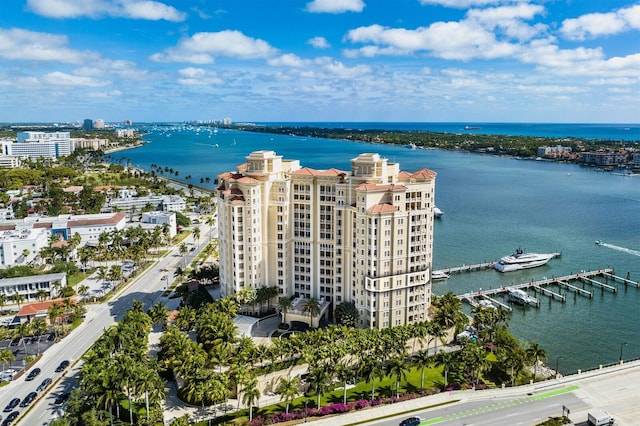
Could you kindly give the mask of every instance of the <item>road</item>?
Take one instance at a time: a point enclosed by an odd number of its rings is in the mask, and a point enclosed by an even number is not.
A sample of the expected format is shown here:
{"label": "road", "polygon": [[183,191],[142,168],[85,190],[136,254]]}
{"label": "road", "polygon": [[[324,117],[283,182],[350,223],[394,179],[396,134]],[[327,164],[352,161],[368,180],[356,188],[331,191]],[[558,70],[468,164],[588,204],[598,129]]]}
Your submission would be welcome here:
{"label": "road", "polygon": [[[53,404],[56,396],[74,387],[81,357],[103,333],[105,329],[120,320],[125,311],[131,307],[134,300],[142,301],[148,309],[160,298],[168,283],[173,280],[173,272],[177,266],[182,266],[182,259],[179,253],[179,246],[171,247],[170,253],[163,257],[113,297],[111,301],[102,304],[88,305],[85,321],[62,340],[43,353],[42,357],[34,367],[41,368],[41,373],[34,381],[25,381],[26,374],[0,389],[0,410],[4,408],[10,400],[16,397],[23,399],[29,392],[34,391],[47,376],[53,379],[52,385],[43,393],[38,393],[38,400],[26,408],[16,407],[22,416],[13,424],[22,424],[30,426],[42,425],[56,417],[57,406]],[[197,249],[186,254],[186,264],[190,263],[209,242],[209,227],[205,224],[200,224],[201,234]],[[64,373],[55,373],[55,368],[64,360],[69,360],[72,366]],[[192,234],[183,241],[188,244],[195,244]],[[2,413],[3,419],[10,413]],[[167,275],[167,280],[162,279]]]}
{"label": "road", "polygon": [[444,392],[426,397],[349,413],[339,416],[339,423],[336,417],[317,419],[309,419],[309,423],[315,426],[333,426],[337,424],[398,425],[403,419],[413,416],[421,417],[421,426],[436,424],[445,426],[478,425],[524,425],[528,426],[536,424],[550,416],[559,416],[563,414],[563,407],[569,410],[568,416],[575,425],[586,426],[587,414],[591,408],[599,408],[606,411],[614,417],[616,426],[638,426],[640,417],[640,360],[572,375],[561,378],[513,388]]}

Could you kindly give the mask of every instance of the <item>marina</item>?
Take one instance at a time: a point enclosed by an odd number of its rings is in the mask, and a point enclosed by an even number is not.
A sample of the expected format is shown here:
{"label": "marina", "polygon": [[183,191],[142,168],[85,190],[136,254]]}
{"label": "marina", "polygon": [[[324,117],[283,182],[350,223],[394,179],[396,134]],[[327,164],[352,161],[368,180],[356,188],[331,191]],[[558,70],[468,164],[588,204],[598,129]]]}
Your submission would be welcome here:
{"label": "marina", "polygon": [[[558,277],[545,278],[541,280],[527,282],[510,286],[503,286],[498,288],[481,290],[457,295],[458,299],[473,306],[480,305],[479,301],[486,300],[501,308],[511,311],[511,307],[507,304],[499,301],[498,296],[502,298],[521,305],[527,305],[540,306],[540,299],[527,294],[527,290],[531,290],[536,294],[564,303],[567,301],[567,296],[571,291],[575,295],[583,296],[592,299],[595,292],[584,289],[587,285],[600,288],[603,293],[606,289],[614,293],[618,292],[617,286],[602,282],[594,278],[600,277],[607,281],[611,280],[612,284],[618,280],[626,285],[631,285],[640,288],[640,283],[617,276],[613,273],[613,269],[601,269]],[[551,290],[548,286],[553,286],[567,290],[565,294]],[[581,287],[570,283],[581,283]]]}
{"label": "marina", "polygon": [[[451,271],[448,279],[434,280],[433,295],[441,295],[449,291],[458,294],[540,280],[547,276],[563,277],[585,269],[616,268],[614,275],[640,281],[640,250],[636,233],[630,232],[639,225],[640,187],[635,179],[594,172],[593,168],[543,161],[526,161],[491,155],[480,155],[431,149],[408,149],[403,146],[243,132],[222,128],[210,140],[205,132],[173,131],[170,138],[153,131],[143,138],[154,142],[126,152],[133,164],[147,170],[154,163],[180,170],[180,180],[189,173],[195,181],[209,177],[212,187],[217,174],[236,169],[250,151],[271,148],[286,158],[305,158],[304,165],[324,170],[343,160],[343,169],[349,169],[349,160],[364,152],[376,152],[400,164],[402,170],[416,170],[425,166],[437,172],[435,204],[445,212],[445,216],[434,223],[433,271]],[[546,349],[550,359],[562,355],[561,370],[566,372],[589,368],[619,358],[620,342],[626,342],[625,355],[640,357],[640,342],[637,338],[640,325],[637,309],[640,303],[640,291],[630,291],[636,285],[616,278],[618,293],[585,283],[584,290],[594,294],[592,298],[569,288],[547,287],[552,291],[566,295],[566,304],[538,294],[545,309],[522,309],[516,306],[509,322],[511,332],[523,341],[536,342]],[[520,245],[537,253],[562,252],[562,258],[549,261],[545,266],[500,274],[492,269],[492,263]],[[557,136],[587,137],[589,132],[602,129],[579,125],[545,125],[525,126],[527,133],[545,129],[545,136],[552,135],[551,130],[561,128]],[[493,133],[517,133],[523,126],[512,124],[482,125]],[[599,351],[577,351],[573,349],[596,342]],[[392,129],[418,128],[413,124],[384,124]],[[380,124],[356,123],[348,127],[380,128]],[[601,283],[612,284],[613,277],[592,277]],[[428,130],[455,131],[449,124]],[[582,289],[583,283],[570,279],[569,285]],[[562,206],[562,208],[546,208],[544,215],[540,213],[543,206]],[[606,242],[601,245],[593,244],[598,238]],[[489,296],[502,301],[504,295]],[[517,180],[518,185],[504,185]],[[468,122],[457,126],[458,131]]]}

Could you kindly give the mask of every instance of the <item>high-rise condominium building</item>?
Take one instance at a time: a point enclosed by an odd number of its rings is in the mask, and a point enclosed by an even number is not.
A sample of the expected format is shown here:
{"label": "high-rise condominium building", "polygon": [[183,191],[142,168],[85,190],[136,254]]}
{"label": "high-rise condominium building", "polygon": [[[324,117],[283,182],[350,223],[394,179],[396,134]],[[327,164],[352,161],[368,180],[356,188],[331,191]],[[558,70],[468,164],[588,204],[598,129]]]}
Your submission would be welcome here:
{"label": "high-rise condominium building", "polygon": [[430,276],[432,263],[435,172],[425,169],[414,172],[400,171],[399,165],[372,153],[364,153],[351,160],[351,172],[334,169],[316,170],[300,166],[299,160],[286,160],[272,151],[256,151],[246,157],[246,163],[239,166],[237,171],[219,175],[218,200],[220,282],[223,295],[233,294],[247,287],[256,289],[265,286],[276,286],[280,294],[329,302],[332,310],[343,301],[353,303],[360,312],[360,327],[382,328],[413,323],[426,320],[431,296]]}

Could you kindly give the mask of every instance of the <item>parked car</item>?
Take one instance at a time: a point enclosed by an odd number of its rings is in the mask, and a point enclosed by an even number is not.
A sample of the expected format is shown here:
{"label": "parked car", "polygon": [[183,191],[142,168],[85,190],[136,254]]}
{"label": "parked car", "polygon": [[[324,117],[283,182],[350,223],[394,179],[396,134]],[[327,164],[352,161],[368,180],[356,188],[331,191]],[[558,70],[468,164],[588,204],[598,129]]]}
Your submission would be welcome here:
{"label": "parked car", "polygon": [[19,405],[20,401],[21,401],[20,398],[13,398],[7,405],[4,410],[4,412],[9,412]]}
{"label": "parked car", "polygon": [[40,374],[41,370],[40,368],[34,368],[34,369],[30,371],[25,380],[27,381],[31,381],[32,380]]}
{"label": "parked car", "polygon": [[19,416],[19,412],[18,411],[14,411],[10,413],[4,421],[3,420],[2,426],[8,426],[12,424],[15,419]]}
{"label": "parked car", "polygon": [[61,372],[65,370],[70,364],[71,363],[67,360],[63,360],[55,370],[55,372]]}
{"label": "parked car", "polygon": [[45,378],[37,388],[37,392],[41,392],[45,390],[52,382],[52,379],[50,378]]}
{"label": "parked car", "polygon": [[34,401],[37,396],[37,392],[30,392],[22,401],[20,404],[20,407],[27,407],[30,403]]}

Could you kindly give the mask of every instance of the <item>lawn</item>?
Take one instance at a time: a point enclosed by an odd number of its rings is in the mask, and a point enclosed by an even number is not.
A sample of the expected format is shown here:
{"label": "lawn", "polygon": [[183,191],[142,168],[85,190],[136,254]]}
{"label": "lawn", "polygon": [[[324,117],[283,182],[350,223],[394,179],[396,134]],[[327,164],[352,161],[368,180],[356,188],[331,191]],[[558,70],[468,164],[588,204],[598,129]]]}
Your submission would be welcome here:
{"label": "lawn", "polygon": [[[406,380],[401,381],[399,388],[400,394],[413,393],[420,394],[421,368],[413,368],[407,372]],[[372,383],[359,382],[353,386],[347,389],[347,402],[371,398]],[[385,398],[395,398],[395,378],[386,377],[381,380],[375,379],[375,396]],[[442,368],[425,368],[424,388],[428,391],[441,385],[443,381]],[[308,396],[301,396],[290,402],[289,411],[304,410],[306,400],[308,408],[317,408],[317,395],[310,391]],[[333,390],[320,397],[321,406],[343,402],[343,391],[341,383],[336,383]],[[254,417],[260,415],[277,414],[285,411],[286,406],[285,401],[265,407],[253,408]],[[247,409],[238,412],[234,422],[238,423],[247,422],[249,413]]]}

